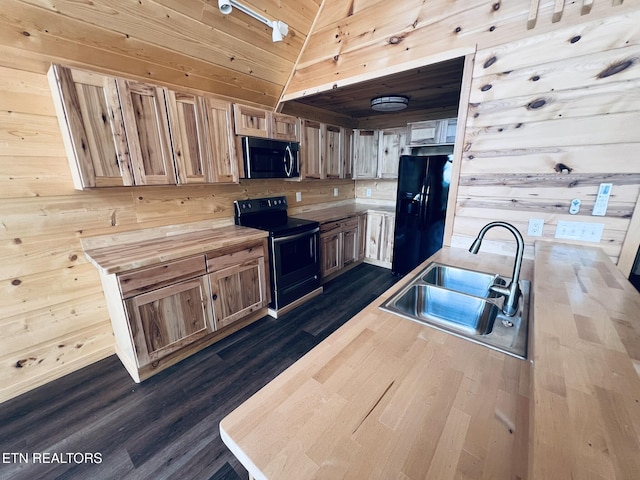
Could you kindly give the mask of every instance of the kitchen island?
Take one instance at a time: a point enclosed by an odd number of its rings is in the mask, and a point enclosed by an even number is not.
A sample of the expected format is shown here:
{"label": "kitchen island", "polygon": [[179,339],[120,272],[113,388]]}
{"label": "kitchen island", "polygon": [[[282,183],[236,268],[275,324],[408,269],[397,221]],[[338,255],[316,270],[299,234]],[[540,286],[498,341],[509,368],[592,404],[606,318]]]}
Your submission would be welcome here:
{"label": "kitchen island", "polygon": [[[637,454],[640,429],[640,379],[636,370],[640,362],[640,296],[599,249],[555,244],[538,244],[535,262],[525,262],[522,279],[533,279],[529,361],[523,361],[379,310],[378,306],[410,280],[410,274],[220,422],[222,438],[254,478],[365,478],[398,479],[437,478],[638,478],[640,458]],[[444,248],[419,268],[432,260],[509,276],[512,268],[512,257]]]}

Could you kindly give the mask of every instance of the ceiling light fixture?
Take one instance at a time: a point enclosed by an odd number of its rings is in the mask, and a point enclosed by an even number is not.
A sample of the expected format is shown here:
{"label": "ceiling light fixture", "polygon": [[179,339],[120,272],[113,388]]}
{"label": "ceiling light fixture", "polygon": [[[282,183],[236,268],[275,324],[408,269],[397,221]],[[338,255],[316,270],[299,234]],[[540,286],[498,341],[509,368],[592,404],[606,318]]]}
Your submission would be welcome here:
{"label": "ceiling light fixture", "polygon": [[406,109],[408,105],[409,98],[405,96],[395,95],[389,96],[382,96],[371,99],[371,107],[374,111],[383,112],[394,112]]}
{"label": "ceiling light fixture", "polygon": [[220,12],[226,15],[230,14],[234,7],[246,14],[272,28],[272,42],[280,42],[288,33],[288,24],[278,20],[271,21],[267,18],[234,0],[219,0],[219,8]]}

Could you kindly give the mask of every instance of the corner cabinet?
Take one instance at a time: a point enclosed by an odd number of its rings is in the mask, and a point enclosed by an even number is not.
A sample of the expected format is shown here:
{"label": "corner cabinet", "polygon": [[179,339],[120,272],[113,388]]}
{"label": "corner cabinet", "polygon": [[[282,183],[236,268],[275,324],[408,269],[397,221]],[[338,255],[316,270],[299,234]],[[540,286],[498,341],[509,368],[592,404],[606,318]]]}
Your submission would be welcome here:
{"label": "corner cabinet", "polygon": [[172,365],[265,314],[269,299],[266,239],[240,243],[198,255],[157,264],[143,268],[112,274],[101,274],[102,281],[116,341],[116,352],[134,380],[139,382]]}

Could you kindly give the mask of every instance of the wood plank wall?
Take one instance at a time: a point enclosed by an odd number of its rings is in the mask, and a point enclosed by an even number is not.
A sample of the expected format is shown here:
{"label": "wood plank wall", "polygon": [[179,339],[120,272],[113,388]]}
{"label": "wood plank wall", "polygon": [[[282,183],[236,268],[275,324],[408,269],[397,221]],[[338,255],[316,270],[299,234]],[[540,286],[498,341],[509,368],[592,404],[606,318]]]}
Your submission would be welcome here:
{"label": "wood plank wall", "polygon": [[[0,67],[0,402],[89,364],[113,353],[113,337],[98,272],[85,258],[80,243],[80,237],[217,218],[227,219],[233,216],[232,200],[251,197],[286,195],[291,206],[311,206],[355,197],[353,182],[348,180],[295,182],[276,180],[243,180],[240,185],[169,187],[126,187],[93,191],[78,191],[74,189],[45,73],[35,73],[16,68]],[[302,191],[302,203],[295,202],[295,191]],[[339,197],[333,197],[333,187],[339,187]],[[21,62],[18,57],[1,61]]]}
{"label": "wood plank wall", "polygon": [[[640,0],[579,2],[567,2],[518,0],[511,3],[477,0],[461,2],[407,0],[391,17],[388,2],[326,0],[283,98],[289,99],[358,82],[476,51],[468,113],[461,147],[459,189],[449,243],[466,248],[484,224],[497,219],[511,221],[525,234],[531,217],[545,220],[543,240],[553,240],[558,221],[571,221],[604,223],[604,233],[600,245],[614,261],[622,257],[621,268],[627,274],[640,242],[640,215],[633,215],[640,193],[640,164],[637,153],[640,142],[639,50]],[[614,184],[606,218],[590,216],[599,185],[603,182]],[[494,252],[513,251],[514,242],[508,232],[493,231],[482,248]],[[360,199],[368,187],[379,198],[387,198],[394,188],[383,183],[357,181],[356,194]],[[576,197],[582,201],[582,210],[575,216],[568,214],[569,203]],[[529,257],[533,254],[532,244],[538,237],[525,237]]]}

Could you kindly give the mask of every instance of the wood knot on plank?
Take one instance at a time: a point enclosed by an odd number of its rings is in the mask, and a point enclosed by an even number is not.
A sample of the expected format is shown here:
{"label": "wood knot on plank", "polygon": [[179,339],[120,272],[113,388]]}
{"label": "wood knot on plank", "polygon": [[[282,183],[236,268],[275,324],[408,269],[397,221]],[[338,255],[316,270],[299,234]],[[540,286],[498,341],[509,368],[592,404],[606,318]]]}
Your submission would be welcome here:
{"label": "wood knot on plank", "polygon": [[535,110],[541,108],[546,104],[546,100],[542,98],[541,98],[534,100],[528,104],[526,108],[529,110]]}
{"label": "wood knot on plank", "polygon": [[388,43],[392,45],[395,45],[400,43],[404,40],[404,36],[391,36],[389,39]]}
{"label": "wood knot on plank", "polygon": [[554,168],[555,171],[559,173],[567,173],[567,174],[571,173],[573,169],[563,163],[557,163]]}
{"label": "wood knot on plank", "polygon": [[628,59],[628,60],[616,63],[608,67],[599,73],[597,76],[598,79],[606,78],[613,75],[617,74],[625,70],[630,67],[634,64],[634,59]]}
{"label": "wood knot on plank", "polygon": [[491,66],[497,61],[497,57],[495,55],[491,57],[483,64],[483,68],[488,68]]}
{"label": "wood knot on plank", "polygon": [[491,89],[492,88],[492,84],[485,84],[479,89],[483,92],[485,92]]}
{"label": "wood knot on plank", "polygon": [[11,283],[13,286],[17,286],[21,285],[22,281],[18,279],[13,279]]}
{"label": "wood knot on plank", "polygon": [[501,6],[500,2],[497,2],[492,5],[492,7],[493,11],[497,11],[499,10]]}
{"label": "wood knot on plank", "polygon": [[575,36],[574,36],[568,41],[572,44],[574,44],[578,42],[581,38],[580,34]]}

